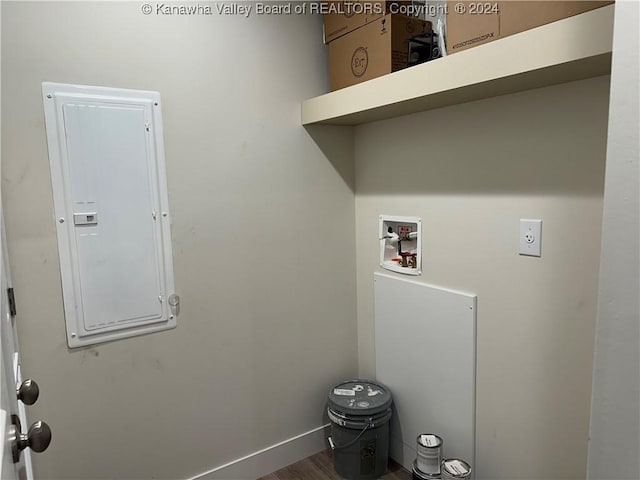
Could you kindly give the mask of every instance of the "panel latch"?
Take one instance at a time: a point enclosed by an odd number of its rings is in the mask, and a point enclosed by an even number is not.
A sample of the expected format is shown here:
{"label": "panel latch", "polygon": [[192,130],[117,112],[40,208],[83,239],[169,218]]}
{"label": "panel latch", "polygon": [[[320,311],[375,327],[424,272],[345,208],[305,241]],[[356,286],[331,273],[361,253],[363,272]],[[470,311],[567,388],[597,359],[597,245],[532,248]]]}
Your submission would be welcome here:
{"label": "panel latch", "polygon": [[74,225],[79,226],[94,226],[98,224],[97,217],[97,212],[90,212],[88,213],[80,213],[74,214]]}
{"label": "panel latch", "polygon": [[11,317],[15,317],[17,313],[14,293],[14,289],[12,287],[7,289],[8,304],[9,308],[9,312]]}

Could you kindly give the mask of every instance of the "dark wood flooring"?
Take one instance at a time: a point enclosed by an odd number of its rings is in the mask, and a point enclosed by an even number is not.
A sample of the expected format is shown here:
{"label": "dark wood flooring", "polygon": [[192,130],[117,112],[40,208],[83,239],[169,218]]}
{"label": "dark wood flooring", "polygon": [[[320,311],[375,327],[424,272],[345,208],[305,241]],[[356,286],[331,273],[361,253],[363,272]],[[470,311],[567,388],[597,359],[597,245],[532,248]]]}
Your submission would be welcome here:
{"label": "dark wood flooring", "polygon": [[[293,464],[283,468],[269,475],[262,477],[257,480],[343,480],[335,471],[333,465],[333,456],[331,450],[326,450]],[[399,465],[390,460],[388,472],[379,479],[381,480],[411,480],[411,474]]]}

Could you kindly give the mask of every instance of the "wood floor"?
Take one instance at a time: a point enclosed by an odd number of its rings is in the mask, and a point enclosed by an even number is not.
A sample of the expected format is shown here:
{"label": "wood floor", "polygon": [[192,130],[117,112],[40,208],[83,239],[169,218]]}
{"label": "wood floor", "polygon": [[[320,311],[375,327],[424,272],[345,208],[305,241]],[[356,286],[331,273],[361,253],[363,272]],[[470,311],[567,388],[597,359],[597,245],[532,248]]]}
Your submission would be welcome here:
{"label": "wood floor", "polygon": [[[333,458],[331,450],[326,450],[277,471],[269,475],[262,477],[257,480],[343,480],[335,471],[333,467]],[[411,474],[390,459],[389,464],[389,468],[386,474],[379,479],[381,480],[411,480]]]}

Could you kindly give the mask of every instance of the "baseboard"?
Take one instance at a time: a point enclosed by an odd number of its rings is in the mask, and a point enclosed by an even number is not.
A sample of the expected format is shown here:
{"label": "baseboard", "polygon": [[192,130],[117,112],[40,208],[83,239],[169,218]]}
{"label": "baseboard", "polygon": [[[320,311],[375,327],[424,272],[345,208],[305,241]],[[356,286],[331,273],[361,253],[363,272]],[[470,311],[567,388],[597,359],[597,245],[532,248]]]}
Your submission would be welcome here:
{"label": "baseboard", "polygon": [[328,448],[327,440],[329,424],[327,424],[291,438],[216,468],[193,477],[187,480],[254,480]]}
{"label": "baseboard", "polygon": [[394,461],[402,466],[409,471],[411,471],[417,454],[415,449],[409,447],[400,440],[391,435],[390,434],[389,443],[389,455]]}

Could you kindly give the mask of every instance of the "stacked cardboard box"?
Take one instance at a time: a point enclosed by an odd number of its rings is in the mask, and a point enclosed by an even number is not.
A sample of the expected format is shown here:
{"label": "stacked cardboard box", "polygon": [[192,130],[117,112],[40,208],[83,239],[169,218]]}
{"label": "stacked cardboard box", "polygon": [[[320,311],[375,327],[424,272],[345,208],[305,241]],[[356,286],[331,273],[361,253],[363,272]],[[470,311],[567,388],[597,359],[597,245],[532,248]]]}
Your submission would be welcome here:
{"label": "stacked cardboard box", "polygon": [[486,3],[454,0],[449,0],[447,12],[447,54],[451,54],[498,39],[569,17],[613,3],[613,1],[580,1],[576,0],[560,1],[551,0],[525,1],[495,1]]}
{"label": "stacked cardboard box", "polygon": [[[330,89],[336,90],[399,70],[407,66],[408,39],[431,29],[431,22],[395,13],[405,11],[411,1],[332,0],[324,3],[326,10],[324,17],[324,38],[329,47]],[[483,2],[448,0],[446,20],[447,26],[446,50],[449,55],[511,35],[611,4],[614,0],[538,0],[534,1],[518,0]]]}
{"label": "stacked cardboard box", "polygon": [[327,44],[338,38],[390,13],[397,13],[405,7],[411,4],[411,1],[361,0],[330,0],[323,3],[324,16],[324,42]]}
{"label": "stacked cardboard box", "polygon": [[408,39],[430,29],[430,22],[388,12],[401,11],[400,4],[410,4],[411,2],[368,1],[361,0],[356,2],[336,1],[330,3],[334,11],[324,14],[324,24],[325,42],[329,44],[329,59],[330,87],[332,91],[352,85],[399,70],[407,66]]}

